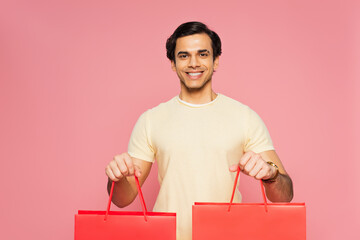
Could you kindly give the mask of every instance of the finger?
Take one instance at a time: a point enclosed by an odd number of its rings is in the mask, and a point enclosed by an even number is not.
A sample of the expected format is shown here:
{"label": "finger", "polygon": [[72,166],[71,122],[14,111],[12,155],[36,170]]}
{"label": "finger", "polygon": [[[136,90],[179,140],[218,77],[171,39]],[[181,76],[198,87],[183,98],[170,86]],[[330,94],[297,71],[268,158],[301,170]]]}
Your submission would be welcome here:
{"label": "finger", "polygon": [[238,169],[239,165],[237,164],[233,165],[232,164],[229,168],[230,171],[232,172],[236,172]]}
{"label": "finger", "polygon": [[111,161],[108,166],[109,166],[109,167],[113,174],[116,178],[121,179],[123,176],[116,162],[117,161]]}
{"label": "finger", "polygon": [[254,177],[262,170],[263,164],[263,162],[260,158],[255,164],[255,165],[249,173],[248,175]]}
{"label": "finger", "polygon": [[257,174],[256,176],[255,174],[255,179],[260,180],[260,179],[264,179],[264,176],[265,178],[268,174],[268,171],[267,170],[263,168],[263,169],[260,170]]}
{"label": "finger", "polygon": [[256,163],[259,161],[260,161],[260,156],[256,154],[254,155],[252,155],[250,159],[248,161],[244,167],[244,170],[243,170],[246,174],[250,174],[248,173],[254,168]]}
{"label": "finger", "polygon": [[253,154],[253,152],[246,152],[241,158],[239,162],[239,165],[241,170],[244,170],[244,168],[247,163],[251,158]]}
{"label": "finger", "polygon": [[126,166],[128,170],[128,175],[134,175],[134,165],[132,160],[130,156],[128,155],[124,155],[124,159]]}
{"label": "finger", "polygon": [[125,162],[123,158],[123,157],[119,158],[115,158],[117,159],[115,161],[120,171],[123,176],[128,176],[129,171]]}
{"label": "finger", "polygon": [[111,170],[110,166],[107,166],[105,170],[106,174],[109,178],[111,180],[115,182],[120,180],[119,179],[115,177],[115,176]]}

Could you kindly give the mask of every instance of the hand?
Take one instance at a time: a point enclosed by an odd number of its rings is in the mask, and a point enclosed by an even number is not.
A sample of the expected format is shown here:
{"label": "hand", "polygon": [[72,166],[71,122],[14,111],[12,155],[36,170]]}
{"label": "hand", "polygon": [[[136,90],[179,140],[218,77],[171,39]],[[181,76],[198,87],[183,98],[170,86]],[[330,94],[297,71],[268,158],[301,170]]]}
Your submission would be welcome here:
{"label": "hand", "polygon": [[132,159],[128,153],[123,153],[119,155],[116,155],[110,163],[106,166],[105,171],[106,175],[113,181],[116,182],[123,178],[123,177],[135,175],[140,178],[141,173],[140,168],[134,164]]}
{"label": "hand", "polygon": [[270,165],[263,159],[262,159],[261,155],[250,151],[251,152],[246,152],[241,158],[238,165],[234,165],[230,166],[230,171],[234,172],[237,171],[238,167],[239,166],[242,172],[259,180],[261,179],[266,180],[266,179],[270,179],[275,176],[277,169],[274,167]]}

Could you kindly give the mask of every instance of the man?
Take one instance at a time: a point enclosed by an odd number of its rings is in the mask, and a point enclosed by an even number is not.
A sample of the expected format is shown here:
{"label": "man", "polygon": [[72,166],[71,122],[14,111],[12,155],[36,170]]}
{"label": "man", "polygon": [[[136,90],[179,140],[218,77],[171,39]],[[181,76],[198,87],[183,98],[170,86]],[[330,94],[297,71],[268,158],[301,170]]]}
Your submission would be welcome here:
{"label": "man", "polygon": [[[177,213],[177,240],[191,240],[191,207],[194,202],[228,202],[231,194],[236,171],[239,165],[242,172],[257,179],[263,179],[267,197],[274,202],[284,202],[291,201],[293,194],[292,183],[273,147],[268,131],[259,116],[248,107],[232,99],[220,94],[215,93],[212,88],[212,81],[213,71],[217,69],[221,52],[221,41],[216,33],[208,29],[206,25],[198,22],[189,22],[180,25],[166,42],[167,56],[171,62],[171,69],[177,73],[180,80],[180,94],[169,101],[147,111],[141,115],[133,130],[127,152],[116,156],[106,167],[106,173],[109,178],[108,190],[112,180],[116,182],[114,190],[113,203],[120,207],[125,207],[133,201],[137,194],[135,182],[132,176],[136,175],[139,179],[141,184],[146,180],[154,160],[158,160],[158,172],[160,184],[160,190],[154,207],[154,211]],[[234,201],[241,202],[241,193],[237,190]]]}

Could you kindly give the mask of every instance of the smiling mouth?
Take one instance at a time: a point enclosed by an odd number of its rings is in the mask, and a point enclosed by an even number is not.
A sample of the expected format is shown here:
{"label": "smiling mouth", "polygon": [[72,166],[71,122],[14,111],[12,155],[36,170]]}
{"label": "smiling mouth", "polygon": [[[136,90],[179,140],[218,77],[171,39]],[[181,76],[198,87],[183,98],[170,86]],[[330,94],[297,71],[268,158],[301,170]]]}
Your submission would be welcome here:
{"label": "smiling mouth", "polygon": [[187,73],[188,75],[193,76],[197,76],[201,74],[202,74],[202,72],[198,72],[194,73],[191,72]]}
{"label": "smiling mouth", "polygon": [[189,77],[191,79],[197,79],[201,77],[203,73],[203,71],[199,72],[186,72],[186,73]]}

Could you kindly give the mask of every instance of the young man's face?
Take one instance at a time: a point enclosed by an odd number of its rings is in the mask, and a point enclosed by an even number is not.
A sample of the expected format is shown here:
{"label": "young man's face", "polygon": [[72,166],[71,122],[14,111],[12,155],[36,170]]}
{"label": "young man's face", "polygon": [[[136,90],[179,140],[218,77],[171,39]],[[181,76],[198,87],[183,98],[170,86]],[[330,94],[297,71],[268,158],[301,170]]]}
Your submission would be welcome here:
{"label": "young man's face", "polygon": [[171,62],[172,68],[177,74],[181,82],[186,88],[190,90],[194,90],[203,88],[206,84],[210,84],[212,77],[213,72],[218,66],[219,58],[213,59],[213,50],[211,44],[211,40],[209,36],[205,33],[201,33],[178,38],[176,42],[175,55],[175,62],[173,61]]}

